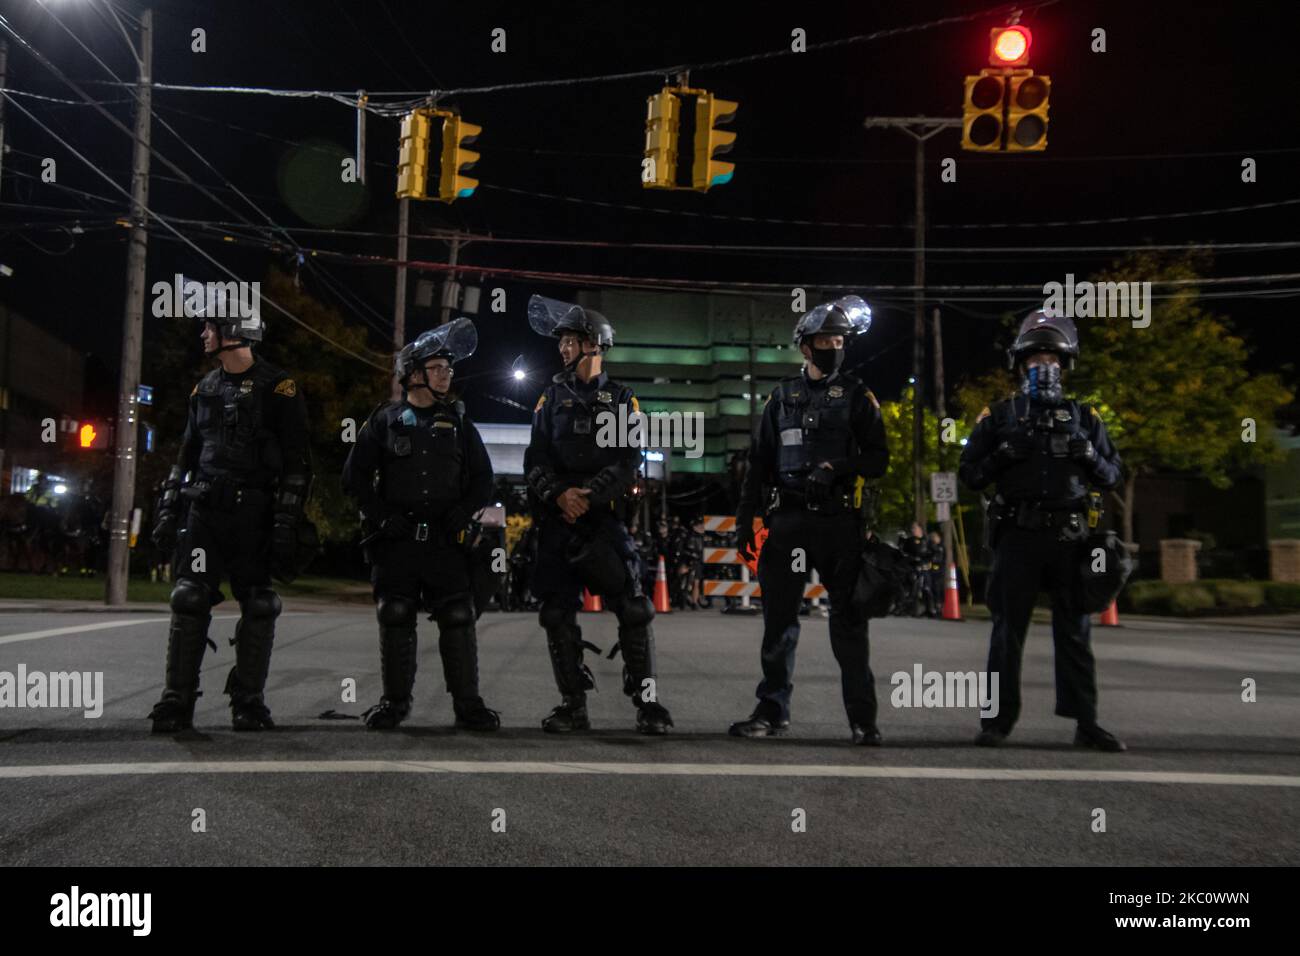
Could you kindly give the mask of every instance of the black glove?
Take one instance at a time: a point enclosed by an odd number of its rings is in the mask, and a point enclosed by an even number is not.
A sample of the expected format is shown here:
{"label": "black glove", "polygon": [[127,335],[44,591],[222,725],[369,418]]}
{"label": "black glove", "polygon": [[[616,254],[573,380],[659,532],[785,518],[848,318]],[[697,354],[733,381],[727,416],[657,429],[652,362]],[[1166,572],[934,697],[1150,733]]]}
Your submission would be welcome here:
{"label": "black glove", "polygon": [[754,514],[753,510],[741,509],[736,516],[737,531],[736,536],[736,547],[742,557],[752,558],[756,540],[756,536],[753,526]]}
{"label": "black glove", "polygon": [[385,539],[394,540],[413,539],[415,534],[415,526],[404,514],[394,513],[385,517],[381,523],[379,529]]}
{"label": "black glove", "polygon": [[273,567],[293,572],[297,556],[297,524],[292,515],[278,514],[274,520],[271,538],[271,551]]}
{"label": "black glove", "polygon": [[1034,451],[1034,445],[1028,437],[1018,434],[1013,434],[1002,441],[995,450],[995,455],[999,462],[1004,466],[1027,460]]}
{"label": "black glove", "polygon": [[161,551],[170,552],[175,549],[178,537],[178,522],[177,517],[173,512],[163,511],[159,515],[152,531],[151,537],[154,544]]}
{"label": "black glove", "polygon": [[830,468],[819,466],[812,469],[806,477],[805,492],[807,496],[807,504],[811,507],[816,507],[827,503],[830,498],[835,479],[834,471]]}
{"label": "black glove", "polygon": [[1084,465],[1093,465],[1097,460],[1096,448],[1088,438],[1074,438],[1069,441],[1068,448],[1070,458]]}

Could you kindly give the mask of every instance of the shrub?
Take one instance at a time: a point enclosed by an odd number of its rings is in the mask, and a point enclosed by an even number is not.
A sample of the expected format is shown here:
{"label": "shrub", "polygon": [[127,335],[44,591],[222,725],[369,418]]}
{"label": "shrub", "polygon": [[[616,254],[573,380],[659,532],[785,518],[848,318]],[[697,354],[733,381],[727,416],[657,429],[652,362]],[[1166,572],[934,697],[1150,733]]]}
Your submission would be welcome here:
{"label": "shrub", "polygon": [[1280,609],[1300,609],[1300,583],[1267,582],[1263,587],[1265,601],[1271,608]]}
{"label": "shrub", "polygon": [[1264,605],[1264,591],[1262,582],[1252,581],[1213,581],[1207,582],[1213,593],[1218,607],[1233,609],[1252,609]]}
{"label": "shrub", "polygon": [[1120,608],[1125,612],[1143,614],[1167,614],[1170,610],[1169,604],[1172,586],[1160,580],[1140,580],[1129,583],[1119,597]]}
{"label": "shrub", "polygon": [[1213,609],[1216,603],[1214,593],[1210,588],[1198,583],[1188,583],[1174,588],[1169,598],[1169,606],[1170,612],[1176,615],[1190,615]]}

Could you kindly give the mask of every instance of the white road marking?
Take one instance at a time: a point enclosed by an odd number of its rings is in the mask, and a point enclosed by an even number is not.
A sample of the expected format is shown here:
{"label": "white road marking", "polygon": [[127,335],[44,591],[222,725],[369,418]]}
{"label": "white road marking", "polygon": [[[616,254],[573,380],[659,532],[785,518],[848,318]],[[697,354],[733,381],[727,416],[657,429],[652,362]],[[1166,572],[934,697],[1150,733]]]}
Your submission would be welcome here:
{"label": "white road marking", "polygon": [[1284,775],[1113,770],[976,768],[839,765],[782,765],[697,763],[683,764],[665,763],[486,761],[321,760],[269,760],[265,761],[212,761],[62,764],[0,767],[0,780],[84,776],[117,776],[169,774],[390,773],[534,775],[583,775],[834,778],[1019,782],[1076,782],[1280,787],[1300,788],[1300,776]]}
{"label": "white road marking", "polygon": [[[166,614],[154,617],[123,620],[81,625],[0,636],[0,645],[19,642],[43,639],[49,637],[123,627],[139,624],[169,623],[171,617]],[[213,622],[232,620],[238,620],[239,615],[219,615],[212,618]],[[281,618],[303,615],[308,612],[286,612],[280,615]]]}
{"label": "white road marking", "polygon": [[37,640],[49,637],[123,627],[141,624],[160,623],[168,623],[169,617],[165,615],[154,617],[122,620],[80,625],[0,636],[0,645],[19,642]]}

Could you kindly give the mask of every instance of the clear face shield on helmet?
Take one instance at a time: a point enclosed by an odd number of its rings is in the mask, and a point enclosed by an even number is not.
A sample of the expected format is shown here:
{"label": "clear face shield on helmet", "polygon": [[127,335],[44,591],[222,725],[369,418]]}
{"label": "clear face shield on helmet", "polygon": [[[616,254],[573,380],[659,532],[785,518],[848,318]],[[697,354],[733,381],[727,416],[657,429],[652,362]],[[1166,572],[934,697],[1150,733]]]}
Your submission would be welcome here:
{"label": "clear face shield on helmet", "polygon": [[[477,348],[478,340],[476,328],[470,319],[462,317],[441,326],[424,332],[399,352],[396,361],[396,372],[405,387],[409,377],[415,372],[422,369],[430,358],[441,356],[453,364],[471,356]],[[426,381],[416,386],[429,387]]]}
{"label": "clear face shield on helmet", "polygon": [[1024,364],[1020,391],[1032,398],[1054,404],[1063,400],[1063,367],[1072,367],[1079,350],[1078,330],[1072,319],[1040,309],[1026,317],[1021,324],[1015,341],[1009,353],[1009,365],[1014,369],[1017,364]]}
{"label": "clear face shield on helmet", "polygon": [[[538,335],[559,338],[567,333],[582,336],[584,343],[596,344],[600,354],[612,344],[612,326],[600,313],[579,305],[534,294],[530,297],[528,305],[528,317],[530,326]],[[572,372],[589,352],[584,347],[574,359],[566,364],[565,371]],[[609,340],[603,342],[599,340],[600,334]]]}
{"label": "clear face shield on helmet", "polygon": [[[829,303],[819,305],[800,319],[795,328],[793,339],[797,347],[816,335],[840,335],[847,338],[866,332],[871,324],[871,309],[860,296],[848,295]],[[807,342],[811,354],[809,359],[824,376],[837,372],[844,359],[844,348],[818,348],[811,342]]]}

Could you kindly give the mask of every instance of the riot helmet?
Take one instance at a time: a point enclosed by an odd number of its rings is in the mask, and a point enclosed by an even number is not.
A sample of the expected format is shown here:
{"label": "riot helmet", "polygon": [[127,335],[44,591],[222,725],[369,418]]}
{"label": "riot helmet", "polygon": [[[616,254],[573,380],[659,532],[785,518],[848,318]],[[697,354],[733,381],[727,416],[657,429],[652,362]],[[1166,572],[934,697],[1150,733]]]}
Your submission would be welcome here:
{"label": "riot helmet", "polygon": [[1068,317],[1040,308],[1025,318],[1021,324],[1016,339],[1007,351],[1008,369],[1014,371],[1018,363],[1029,354],[1046,351],[1056,354],[1065,368],[1072,369],[1079,354],[1078,332],[1074,322]]}
{"label": "riot helmet", "polygon": [[475,326],[469,318],[462,317],[424,332],[398,352],[395,362],[395,372],[402,385],[406,388],[408,378],[415,372],[423,369],[430,358],[444,357],[452,364],[471,356],[477,347],[477,334]]}
{"label": "riot helmet", "polygon": [[575,304],[552,299],[535,294],[530,297],[528,305],[528,316],[530,325],[534,331],[543,336],[559,338],[566,334],[578,335],[597,345],[602,353],[613,347],[614,331],[612,324],[598,311]]}
{"label": "riot helmet", "polygon": [[805,339],[820,334],[835,334],[850,336],[865,333],[871,325],[871,309],[860,296],[848,295],[831,302],[820,305],[804,315],[795,326],[792,340],[796,346],[802,345]]}

